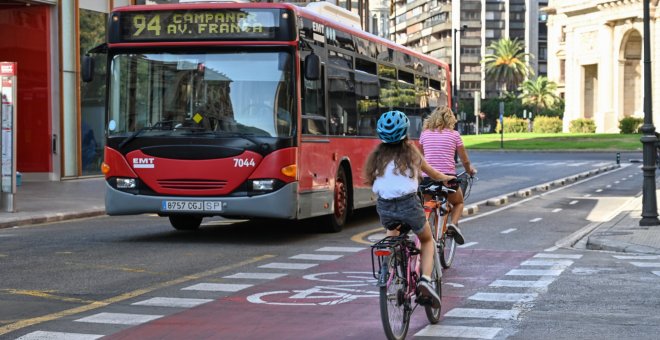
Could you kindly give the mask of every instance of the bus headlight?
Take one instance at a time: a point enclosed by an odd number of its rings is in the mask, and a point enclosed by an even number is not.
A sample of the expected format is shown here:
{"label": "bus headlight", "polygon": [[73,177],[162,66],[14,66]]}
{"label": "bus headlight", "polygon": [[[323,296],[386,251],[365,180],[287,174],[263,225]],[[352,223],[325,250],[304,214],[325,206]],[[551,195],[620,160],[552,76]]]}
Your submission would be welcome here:
{"label": "bus headlight", "polygon": [[135,189],[137,185],[136,180],[135,178],[117,178],[116,181],[116,187],[119,189]]}
{"label": "bus headlight", "polygon": [[250,188],[254,191],[271,191],[274,189],[275,181],[274,179],[263,179],[259,180],[253,180],[252,183],[252,188]]}

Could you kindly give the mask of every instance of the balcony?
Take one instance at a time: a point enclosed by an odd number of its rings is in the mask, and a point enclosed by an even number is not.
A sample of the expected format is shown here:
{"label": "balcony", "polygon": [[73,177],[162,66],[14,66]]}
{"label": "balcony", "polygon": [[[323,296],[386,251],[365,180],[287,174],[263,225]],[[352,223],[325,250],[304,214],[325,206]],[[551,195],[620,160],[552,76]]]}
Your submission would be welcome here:
{"label": "balcony", "polygon": [[464,64],[476,64],[480,63],[481,59],[481,57],[477,55],[461,55],[460,58],[460,62]]}
{"label": "balcony", "polygon": [[461,82],[472,81],[481,81],[481,74],[479,73],[464,73],[460,75],[460,78]]}
{"label": "balcony", "polygon": [[463,36],[460,40],[460,46],[481,46],[481,39],[479,38],[463,38]]}
{"label": "balcony", "polygon": [[444,39],[446,40],[441,40],[432,42],[428,44],[428,50],[430,51],[437,50],[443,48],[451,48],[451,45],[452,43],[450,39]]}

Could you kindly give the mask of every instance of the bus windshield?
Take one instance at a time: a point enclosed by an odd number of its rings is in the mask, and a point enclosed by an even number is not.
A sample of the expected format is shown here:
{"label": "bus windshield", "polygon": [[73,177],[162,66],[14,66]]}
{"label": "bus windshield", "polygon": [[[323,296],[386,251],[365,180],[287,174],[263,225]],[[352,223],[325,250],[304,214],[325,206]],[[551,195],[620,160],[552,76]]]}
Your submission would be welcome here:
{"label": "bus windshield", "polygon": [[287,52],[231,52],[222,53],[171,53],[119,54],[112,57],[108,129],[109,136],[125,135],[139,132],[140,137],[155,136],[188,136],[193,135],[217,137],[241,135],[280,137],[292,136],[295,130],[292,63],[291,54]]}

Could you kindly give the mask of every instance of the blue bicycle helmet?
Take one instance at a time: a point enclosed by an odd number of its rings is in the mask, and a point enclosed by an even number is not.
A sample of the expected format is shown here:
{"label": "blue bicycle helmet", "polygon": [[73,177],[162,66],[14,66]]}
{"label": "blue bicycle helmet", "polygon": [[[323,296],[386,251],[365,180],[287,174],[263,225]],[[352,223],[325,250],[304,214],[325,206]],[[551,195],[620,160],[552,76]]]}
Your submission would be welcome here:
{"label": "blue bicycle helmet", "polygon": [[404,139],[407,135],[409,124],[409,118],[402,112],[394,110],[386,112],[381,115],[377,123],[377,133],[379,138],[385,143],[395,143]]}

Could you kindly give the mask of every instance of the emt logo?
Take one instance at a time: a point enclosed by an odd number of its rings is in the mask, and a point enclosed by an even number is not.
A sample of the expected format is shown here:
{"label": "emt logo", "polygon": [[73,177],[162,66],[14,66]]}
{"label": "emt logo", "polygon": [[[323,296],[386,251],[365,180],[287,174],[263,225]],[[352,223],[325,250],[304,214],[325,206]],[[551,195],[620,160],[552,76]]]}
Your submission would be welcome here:
{"label": "emt logo", "polygon": [[154,158],[150,157],[148,158],[133,158],[133,168],[154,168],[155,166],[154,162]]}

